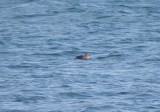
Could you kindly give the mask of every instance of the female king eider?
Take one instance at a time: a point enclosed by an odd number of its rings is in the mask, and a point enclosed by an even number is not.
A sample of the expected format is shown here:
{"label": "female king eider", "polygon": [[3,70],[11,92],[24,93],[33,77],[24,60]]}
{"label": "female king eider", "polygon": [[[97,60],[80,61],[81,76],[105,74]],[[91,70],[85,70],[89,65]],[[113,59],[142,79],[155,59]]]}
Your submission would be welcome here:
{"label": "female king eider", "polygon": [[90,59],[90,55],[87,53],[86,53],[83,55],[77,56],[76,59],[81,59],[85,60]]}

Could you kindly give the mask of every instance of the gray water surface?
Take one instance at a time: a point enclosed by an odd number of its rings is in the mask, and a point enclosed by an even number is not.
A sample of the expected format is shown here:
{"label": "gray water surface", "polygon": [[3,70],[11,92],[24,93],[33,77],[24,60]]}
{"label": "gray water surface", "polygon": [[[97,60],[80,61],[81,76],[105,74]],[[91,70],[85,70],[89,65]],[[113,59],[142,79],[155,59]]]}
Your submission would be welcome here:
{"label": "gray water surface", "polygon": [[[160,112],[160,9],[160,0],[120,0],[22,0],[0,0],[0,112]],[[84,52],[88,52],[92,55],[90,60],[79,60],[73,59],[78,55],[84,54]]]}

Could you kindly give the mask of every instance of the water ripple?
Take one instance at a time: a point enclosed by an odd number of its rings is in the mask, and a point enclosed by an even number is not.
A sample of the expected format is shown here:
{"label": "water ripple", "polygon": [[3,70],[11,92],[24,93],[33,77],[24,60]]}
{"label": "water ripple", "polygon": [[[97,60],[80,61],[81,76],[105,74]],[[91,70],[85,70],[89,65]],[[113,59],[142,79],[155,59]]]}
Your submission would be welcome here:
{"label": "water ripple", "polygon": [[[129,1],[119,0],[107,0],[43,0],[0,0],[0,86],[0,111],[5,112],[91,112],[142,112],[146,111],[159,112],[160,76],[159,77],[160,69],[160,47],[159,28],[160,24],[159,20],[160,16],[159,5],[159,0],[150,1],[142,0]],[[79,60],[75,59],[76,56],[84,54],[86,52],[90,53],[91,59],[87,60]]]}

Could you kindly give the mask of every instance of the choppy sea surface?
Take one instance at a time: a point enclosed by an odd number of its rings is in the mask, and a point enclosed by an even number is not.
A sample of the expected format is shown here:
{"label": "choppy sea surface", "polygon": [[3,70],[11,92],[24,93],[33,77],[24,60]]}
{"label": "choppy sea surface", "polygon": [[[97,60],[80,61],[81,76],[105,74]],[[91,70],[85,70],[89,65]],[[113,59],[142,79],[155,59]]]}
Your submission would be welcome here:
{"label": "choppy sea surface", "polygon": [[[160,4],[160,0],[0,0],[0,112],[160,112]],[[84,53],[89,52],[91,56],[91,60],[78,60],[74,58]]]}

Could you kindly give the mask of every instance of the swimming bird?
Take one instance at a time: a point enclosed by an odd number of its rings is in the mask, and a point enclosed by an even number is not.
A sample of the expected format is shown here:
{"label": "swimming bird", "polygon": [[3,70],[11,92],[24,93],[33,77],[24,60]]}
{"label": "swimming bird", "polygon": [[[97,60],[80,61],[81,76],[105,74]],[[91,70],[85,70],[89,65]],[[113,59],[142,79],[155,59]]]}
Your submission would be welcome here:
{"label": "swimming bird", "polygon": [[85,53],[84,55],[77,56],[76,59],[81,59],[85,60],[90,59],[90,57],[89,53]]}

